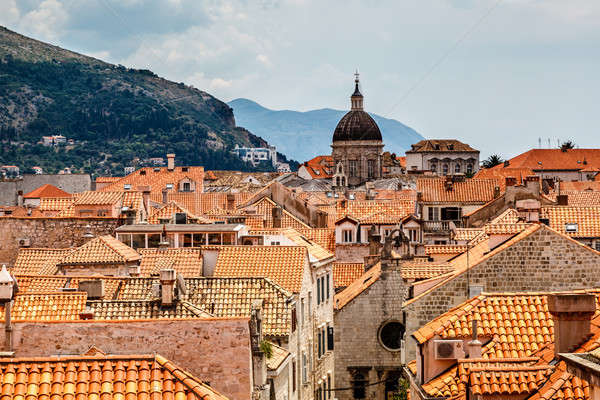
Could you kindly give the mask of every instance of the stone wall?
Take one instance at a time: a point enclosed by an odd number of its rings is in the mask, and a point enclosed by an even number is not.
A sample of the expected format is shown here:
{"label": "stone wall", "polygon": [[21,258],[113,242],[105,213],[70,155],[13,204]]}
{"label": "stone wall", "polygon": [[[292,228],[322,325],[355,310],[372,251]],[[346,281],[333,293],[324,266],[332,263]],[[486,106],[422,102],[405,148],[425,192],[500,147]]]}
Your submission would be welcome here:
{"label": "stone wall", "polygon": [[362,263],[365,257],[369,255],[369,248],[367,243],[363,244],[336,244],[335,251],[336,261],[339,262],[358,263],[358,262]]}
{"label": "stone wall", "polygon": [[[463,273],[405,305],[407,316],[407,337],[429,321],[467,300],[469,286],[480,286],[484,292],[518,292],[568,290],[585,288],[600,287],[600,253],[593,250],[549,229],[544,225],[540,225],[540,229],[471,268],[469,274]],[[416,342],[411,337],[406,341],[407,361],[414,359]]]}
{"label": "stone wall", "polygon": [[[378,333],[383,323],[391,320],[403,322],[402,304],[405,285],[401,277],[401,273],[399,268],[394,267],[386,271],[382,271],[381,277],[367,289],[341,309],[336,311],[334,318],[335,334],[335,366],[334,371],[336,387],[352,387],[352,372],[360,368],[368,379],[368,383],[373,383],[386,378],[382,375],[388,371],[400,370],[402,364],[402,356],[400,351],[389,351],[380,343]],[[384,399],[383,385],[374,385],[367,388],[366,398],[373,399]],[[338,400],[353,399],[353,392],[349,390],[337,392],[335,396]]]}
{"label": "stone wall", "polygon": [[[233,400],[250,399],[252,383],[252,373],[249,323],[247,318],[233,318],[227,319],[213,318],[213,319],[117,321],[90,321],[47,323],[35,322],[21,322],[13,324],[13,341],[15,357],[27,357],[74,354],[84,354],[92,345],[109,354],[159,354],[174,362],[178,366],[206,382],[215,389]],[[4,343],[4,329],[0,335]]]}
{"label": "stone wall", "polygon": [[87,225],[91,225],[91,230],[94,235],[113,235],[120,221],[118,219],[98,217],[94,218],[58,218],[54,217],[42,218],[25,217],[21,218],[13,217],[0,217],[0,263],[13,264],[18,253],[19,246],[18,239],[30,239],[30,247],[41,248],[45,247],[60,248],[75,247],[84,243],[86,239],[82,237],[86,230]]}

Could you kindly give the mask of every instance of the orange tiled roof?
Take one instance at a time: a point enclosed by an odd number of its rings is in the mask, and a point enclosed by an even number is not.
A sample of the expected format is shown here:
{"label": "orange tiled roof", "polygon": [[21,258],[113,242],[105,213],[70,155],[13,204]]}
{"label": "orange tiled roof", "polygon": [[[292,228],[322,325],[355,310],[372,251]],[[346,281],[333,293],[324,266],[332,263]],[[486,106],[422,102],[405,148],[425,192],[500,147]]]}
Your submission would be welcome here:
{"label": "orange tiled roof", "polygon": [[509,208],[496,217],[490,221],[490,224],[513,224],[517,223],[522,220],[521,219],[519,215],[518,211],[512,208]]}
{"label": "orange tiled roof", "polygon": [[100,192],[92,191],[86,191],[88,192],[77,193],[74,197],[74,205],[105,205],[107,204],[112,205],[122,202],[123,192],[110,192],[104,191]]}
{"label": "orange tiled roof", "polygon": [[52,198],[71,197],[71,194],[60,189],[52,185],[48,184],[44,184],[36,189],[22,196],[24,199],[35,198]]}
{"label": "orange tiled roof", "polygon": [[98,183],[113,183],[123,178],[121,177],[117,177],[108,176],[104,177],[96,177],[95,182]]}
{"label": "orange tiled roof", "polygon": [[270,343],[272,349],[272,353],[271,357],[267,358],[266,362],[268,370],[277,370],[291,353],[287,350],[271,342]]}
{"label": "orange tiled roof", "polygon": [[[287,336],[290,332],[290,308],[288,300],[292,294],[265,278],[232,278],[198,277],[184,279],[186,287],[186,294],[182,295],[182,299],[197,306],[215,316],[222,317],[250,316],[252,304],[255,300],[263,300],[263,330],[266,336]],[[158,283],[158,278],[131,278],[126,281],[121,290],[119,296],[120,300],[153,299],[152,288],[153,284]]]}
{"label": "orange tiled roof", "polygon": [[[561,195],[567,195],[568,203],[569,206],[581,207],[592,206],[600,206],[600,191],[565,191],[561,190]],[[550,200],[556,201],[558,193],[554,191],[549,194]]]}
{"label": "orange tiled roof", "polygon": [[68,277],[59,275],[37,275],[13,274],[17,280],[19,292],[20,294],[31,293],[45,293],[58,291],[62,288],[66,287],[69,279]]}
{"label": "orange tiled roof", "polygon": [[55,198],[40,198],[40,204],[39,209],[42,211],[59,211],[64,210],[70,207],[73,203],[73,197],[57,197]]}
{"label": "orange tiled roof", "polygon": [[109,192],[113,191],[118,192],[123,192],[125,183],[131,185],[131,189],[136,190],[142,186],[149,186],[151,193],[160,194],[162,197],[162,190],[166,188],[167,184],[172,184],[175,191],[178,182],[187,177],[195,182],[196,186],[196,192],[202,192],[204,176],[204,168],[197,166],[191,166],[187,167],[175,167],[174,171],[169,171],[166,166],[158,168],[150,167],[141,168],[122,178],[100,189],[100,191]]}
{"label": "orange tiled roof", "polygon": [[596,181],[560,181],[559,184],[561,193],[566,192],[594,191],[600,191],[600,182]]}
{"label": "orange tiled roof", "polygon": [[303,165],[308,173],[310,174],[313,179],[324,179],[331,178],[334,172],[333,157],[326,155],[324,156],[318,156],[310,160],[305,162]]}
{"label": "orange tiled roof", "polygon": [[[65,293],[34,293],[16,294],[10,317],[15,321],[57,321],[78,320],[81,312],[85,310],[87,296],[86,293],[77,292]],[[4,306],[0,306],[0,320],[4,320]]]}
{"label": "orange tiled roof", "polygon": [[[560,206],[554,207],[544,207],[543,211],[549,221],[549,226],[558,231],[571,237],[578,238],[585,238],[600,237],[600,206],[592,207],[582,207]],[[567,224],[577,224],[577,231],[571,232],[566,230]]]}
{"label": "orange tiled roof", "polygon": [[494,224],[488,224],[484,226],[484,232],[488,235],[514,235],[519,233],[531,226],[531,224],[525,223],[498,223]]}
{"label": "orange tiled roof", "polygon": [[330,252],[333,253],[335,252],[335,230],[327,228],[316,228],[308,229],[297,229],[300,233],[311,240]]}
{"label": "orange tiled roof", "polygon": [[411,200],[366,200],[362,201],[356,200],[347,200],[344,208],[342,202],[339,202],[336,210],[337,217],[336,221],[348,216],[357,220],[364,224],[371,223],[395,224],[415,211],[415,202]]}
{"label": "orange tiled roof", "polygon": [[517,168],[509,167],[505,168],[504,167],[500,168],[482,168],[475,174],[474,179],[492,179],[496,180],[497,184],[503,192],[506,188],[506,178],[515,178],[517,185],[523,185],[527,176],[531,176],[535,174],[531,168]]}
{"label": "orange tiled roof", "polygon": [[591,400],[590,390],[590,386],[588,382],[577,377],[567,372],[565,361],[560,361],[549,378],[541,388],[528,399],[535,400]]}
{"label": "orange tiled roof", "polygon": [[46,275],[56,273],[56,264],[67,255],[75,249],[70,248],[64,249],[40,248],[20,248],[14,266],[11,271],[14,274],[33,274]]}
{"label": "orange tiled roof", "polygon": [[214,274],[215,277],[267,277],[285,289],[294,293],[299,293],[302,283],[302,279],[307,260],[307,249],[303,246],[221,246],[218,253],[217,262]]}
{"label": "orange tiled roof", "polygon": [[495,187],[498,186],[496,181],[491,179],[467,179],[461,182],[453,182],[451,191],[446,189],[446,178],[419,178],[417,181],[417,192],[422,193],[422,201],[426,203],[442,203],[446,202],[469,203],[486,203],[494,198]]}
{"label": "orange tiled roof", "polygon": [[[596,169],[600,168],[600,149],[572,149],[563,152],[561,149],[532,149],[513,158],[508,161],[508,168],[529,168],[535,171],[538,170],[566,170],[577,171],[592,168]],[[492,168],[498,170],[504,168],[503,163]]]}
{"label": "orange tiled roof", "polygon": [[94,319],[101,320],[118,320],[141,319],[164,319],[187,318],[203,318],[213,316],[199,307],[187,301],[176,301],[175,304],[169,307],[162,307],[160,299],[144,300],[146,299],[139,299],[137,300],[100,300],[88,301],[87,305],[94,314]]}
{"label": "orange tiled roof", "polygon": [[175,202],[173,200],[152,213],[148,218],[148,223],[153,224],[158,224],[162,220],[166,219],[170,221],[174,219],[174,215],[177,213],[186,213],[189,219],[196,220],[196,223],[208,223],[213,222],[209,220],[195,215],[186,209]]}
{"label": "orange tiled roof", "polygon": [[223,400],[228,399],[160,355],[121,355],[115,356],[99,355],[97,356],[71,356],[0,359],[0,379],[3,383],[3,394],[8,398],[20,399],[31,398],[49,398],[73,399],[82,397],[92,399],[108,398],[125,399],[133,398],[141,400],[160,399],[170,400],[174,399]]}
{"label": "orange tiled roof", "polygon": [[[246,211],[250,208],[255,210],[256,214],[263,216],[265,228],[269,228],[273,227],[273,221],[272,212],[273,208],[280,208],[277,204],[268,197],[263,197],[250,205],[252,206],[245,207]],[[309,229],[312,228],[294,216],[286,210],[282,208],[282,213],[281,226],[285,228],[304,229]]]}
{"label": "orange tiled roof", "polygon": [[140,255],[133,249],[111,236],[101,236],[91,240],[79,247],[75,249],[66,256],[60,260],[58,264],[63,265],[98,264],[123,263],[127,263],[140,260]]}
{"label": "orange tiled roof", "polygon": [[335,308],[340,309],[342,308],[370,287],[374,283],[378,280],[381,274],[381,263],[378,263],[368,270],[339,293],[335,295]]}
{"label": "orange tiled roof", "polygon": [[333,282],[336,289],[342,287],[346,287],[359,278],[363,275],[364,271],[364,263],[347,263],[335,262],[333,265]]}
{"label": "orange tiled roof", "polygon": [[465,252],[467,249],[467,245],[445,244],[447,245],[425,245],[425,254],[429,255],[434,254],[459,254]]}
{"label": "orange tiled roof", "polygon": [[484,231],[480,228],[457,228],[455,234],[453,238],[453,240],[458,241],[466,241],[468,242],[472,240],[483,232]]}
{"label": "orange tiled roof", "polygon": [[185,277],[197,277],[203,275],[203,260],[200,248],[173,248],[163,249],[150,248],[146,249],[140,249],[141,260],[140,265],[140,273],[142,277],[148,277],[152,275],[158,275],[161,269],[173,269]]}
{"label": "orange tiled roof", "polygon": [[454,267],[448,263],[436,263],[416,261],[408,261],[403,263],[401,268],[402,278],[406,280],[412,279],[421,280],[428,279],[454,272]]}

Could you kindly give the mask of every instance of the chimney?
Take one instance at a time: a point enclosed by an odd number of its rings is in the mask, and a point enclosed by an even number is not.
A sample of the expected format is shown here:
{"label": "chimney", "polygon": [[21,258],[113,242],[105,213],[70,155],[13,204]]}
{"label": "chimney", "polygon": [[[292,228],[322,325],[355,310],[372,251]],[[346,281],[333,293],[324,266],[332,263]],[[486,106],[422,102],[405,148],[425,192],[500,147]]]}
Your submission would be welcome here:
{"label": "chimney", "polygon": [[505,168],[509,166],[510,165],[510,161],[509,160],[505,160],[503,164],[504,169]]}
{"label": "chimney", "polygon": [[233,210],[235,207],[235,194],[231,193],[229,193],[227,194],[226,203],[226,209],[229,210]]}
{"label": "chimney", "polygon": [[282,223],[283,211],[280,207],[274,207],[272,210],[272,227],[275,228],[280,228],[282,227]]}
{"label": "chimney", "polygon": [[586,339],[588,339],[591,333],[591,320],[596,310],[596,296],[592,294],[582,293],[567,293],[563,294],[549,294],[547,297],[548,309],[554,321],[554,350],[555,356],[559,353],[566,353],[571,352]]}
{"label": "chimney", "polygon": [[96,300],[104,298],[104,281],[101,279],[95,279],[93,280],[85,280],[79,281],[78,288],[79,291],[87,293],[87,298],[91,300]]}
{"label": "chimney", "polygon": [[168,195],[168,191],[165,187],[162,191],[162,202],[163,204],[167,204],[168,202],[168,198],[167,193]]}
{"label": "chimney", "polygon": [[494,195],[493,193],[494,199],[495,199],[499,197],[500,195],[500,188],[499,186],[495,186],[494,189]]}
{"label": "chimney", "polygon": [[167,170],[170,171],[174,171],[175,167],[175,155],[174,153],[170,153],[166,155],[167,159]]}
{"label": "chimney", "polygon": [[24,191],[21,190],[17,191],[17,206],[21,207],[22,205],[23,207],[23,192]]}
{"label": "chimney", "polygon": [[557,202],[557,205],[563,206],[567,206],[568,204],[568,195],[563,194],[559,194],[556,198]]}
{"label": "chimney", "polygon": [[516,186],[517,182],[516,178],[511,176],[509,176],[505,178],[505,186],[509,187],[510,186]]}
{"label": "chimney", "polygon": [[79,318],[82,320],[93,320],[94,318],[94,311],[89,307],[87,305],[83,311],[79,313]]}
{"label": "chimney", "polygon": [[482,357],[482,343],[478,340],[477,336],[478,328],[478,321],[474,319],[472,322],[472,340],[467,343],[467,349],[469,358],[473,359]]}
{"label": "chimney", "polygon": [[174,296],[174,292],[176,277],[176,273],[174,269],[161,269],[159,273],[160,286],[161,300],[161,306],[169,306],[173,305],[175,301]]}

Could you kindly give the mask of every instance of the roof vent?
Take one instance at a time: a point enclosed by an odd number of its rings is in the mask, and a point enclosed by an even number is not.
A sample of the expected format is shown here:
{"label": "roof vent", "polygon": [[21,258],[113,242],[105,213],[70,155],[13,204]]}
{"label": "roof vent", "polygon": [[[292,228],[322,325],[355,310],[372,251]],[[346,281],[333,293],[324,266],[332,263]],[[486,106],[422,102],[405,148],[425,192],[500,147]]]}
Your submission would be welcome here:
{"label": "roof vent", "polygon": [[124,190],[131,190],[131,184],[124,184]]}
{"label": "roof vent", "polygon": [[565,226],[565,231],[568,233],[574,233],[578,231],[578,224],[576,223],[566,223]]}

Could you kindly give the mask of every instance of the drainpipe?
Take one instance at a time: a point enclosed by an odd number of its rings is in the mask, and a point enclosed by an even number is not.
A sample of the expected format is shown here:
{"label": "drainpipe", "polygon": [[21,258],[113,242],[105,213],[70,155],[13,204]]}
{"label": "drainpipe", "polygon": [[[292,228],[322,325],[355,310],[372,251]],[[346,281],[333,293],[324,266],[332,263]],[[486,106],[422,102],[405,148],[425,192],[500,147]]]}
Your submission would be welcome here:
{"label": "drainpipe", "polygon": [[7,352],[13,352],[13,341],[11,316],[11,312],[13,301],[11,301],[4,303],[5,307],[5,348]]}

